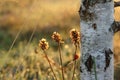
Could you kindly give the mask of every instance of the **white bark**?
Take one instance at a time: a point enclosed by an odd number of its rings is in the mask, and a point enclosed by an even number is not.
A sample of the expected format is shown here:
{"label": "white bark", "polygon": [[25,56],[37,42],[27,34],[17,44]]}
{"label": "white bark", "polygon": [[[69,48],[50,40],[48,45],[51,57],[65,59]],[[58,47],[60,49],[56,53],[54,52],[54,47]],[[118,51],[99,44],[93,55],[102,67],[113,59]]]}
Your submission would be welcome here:
{"label": "white bark", "polygon": [[[81,73],[80,80],[113,80],[114,73],[113,56],[112,52],[113,48],[113,34],[114,34],[112,30],[110,30],[112,25],[114,21],[114,16],[113,18],[114,12],[114,2],[111,0],[82,0],[81,5],[80,11],[80,15],[81,21],[80,19],[81,33],[81,66],[80,64],[81,71],[80,69]],[[95,60],[95,64],[94,62]],[[96,74],[95,73],[96,70]],[[96,79],[95,77],[96,76]]]}

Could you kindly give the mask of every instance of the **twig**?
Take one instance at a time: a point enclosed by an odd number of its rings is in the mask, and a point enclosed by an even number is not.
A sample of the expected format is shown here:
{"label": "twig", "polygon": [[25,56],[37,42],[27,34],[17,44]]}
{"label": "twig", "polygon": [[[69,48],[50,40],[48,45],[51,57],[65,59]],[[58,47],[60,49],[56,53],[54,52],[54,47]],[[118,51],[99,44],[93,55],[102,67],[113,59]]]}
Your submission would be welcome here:
{"label": "twig", "polygon": [[54,72],[51,64],[50,65],[50,61],[45,51],[46,50],[43,50],[45,54],[45,56],[48,62],[52,72],[54,76],[55,80],[57,80],[57,78]]}
{"label": "twig", "polygon": [[20,34],[22,30],[22,27],[18,32],[16,36],[15,37],[15,38],[12,43],[8,51],[8,55],[9,54],[15,43]]}
{"label": "twig", "polygon": [[36,30],[38,26],[38,25],[34,27],[33,32],[32,32],[28,42],[27,45],[28,46],[32,40]]}

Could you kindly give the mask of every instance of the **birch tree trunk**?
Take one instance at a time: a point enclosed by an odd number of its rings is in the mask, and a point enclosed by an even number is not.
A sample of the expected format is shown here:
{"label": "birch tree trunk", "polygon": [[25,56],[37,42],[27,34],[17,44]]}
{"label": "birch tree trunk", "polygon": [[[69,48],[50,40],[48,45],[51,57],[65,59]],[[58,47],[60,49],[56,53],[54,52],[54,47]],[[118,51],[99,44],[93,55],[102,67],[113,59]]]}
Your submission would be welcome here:
{"label": "birch tree trunk", "polygon": [[111,27],[113,25],[114,21],[114,4],[113,0],[82,0],[81,3],[80,11],[80,15],[81,37],[81,63],[80,68],[81,73],[80,80],[113,80],[114,78],[114,68],[113,61],[114,63],[113,56],[113,51],[112,53],[113,47],[113,36],[114,32]]}

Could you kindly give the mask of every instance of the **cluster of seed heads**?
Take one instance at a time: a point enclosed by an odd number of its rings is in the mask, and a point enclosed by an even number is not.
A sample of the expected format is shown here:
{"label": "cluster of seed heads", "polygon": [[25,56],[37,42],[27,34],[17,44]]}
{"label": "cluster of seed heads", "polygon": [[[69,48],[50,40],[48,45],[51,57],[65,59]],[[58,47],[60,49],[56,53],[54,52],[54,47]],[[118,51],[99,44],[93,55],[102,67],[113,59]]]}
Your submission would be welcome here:
{"label": "cluster of seed heads", "polygon": [[51,36],[54,41],[58,43],[63,43],[61,35],[57,32],[53,32],[52,36]]}
{"label": "cluster of seed heads", "polygon": [[[71,40],[76,47],[75,52],[73,59],[73,61],[75,61],[80,57],[76,54],[77,48],[76,44],[79,44],[80,40],[80,33],[75,29],[71,29],[70,32],[70,36]],[[61,43],[64,43],[62,38],[60,34],[57,32],[53,32],[52,36],[51,37],[54,41],[58,43],[59,46],[58,46],[60,57],[61,66],[62,70],[61,68],[62,76],[62,80],[64,80],[64,73],[62,59],[61,51],[60,46]],[[39,42],[39,46],[45,53],[46,58],[49,63],[51,69],[56,80],[57,80],[56,74],[55,74],[49,59],[45,51],[46,50],[49,48],[49,43],[45,40],[47,39],[42,38]],[[74,79],[75,70],[75,66],[74,68],[72,80]]]}
{"label": "cluster of seed heads", "polygon": [[70,37],[73,43],[75,44],[79,44],[80,42],[80,33],[75,29],[71,29],[70,32]]}
{"label": "cluster of seed heads", "polygon": [[39,47],[43,50],[47,50],[49,47],[49,43],[45,40],[47,39],[42,38],[39,42]]}
{"label": "cluster of seed heads", "polygon": [[[71,41],[75,44],[79,44],[80,42],[80,33],[75,29],[71,29],[70,31],[70,35]],[[63,43],[63,41],[61,35],[57,32],[53,32],[52,36],[51,36],[54,41],[58,43]],[[42,38],[39,42],[39,47],[43,50],[45,50],[49,48],[49,43],[45,40],[47,39]]]}

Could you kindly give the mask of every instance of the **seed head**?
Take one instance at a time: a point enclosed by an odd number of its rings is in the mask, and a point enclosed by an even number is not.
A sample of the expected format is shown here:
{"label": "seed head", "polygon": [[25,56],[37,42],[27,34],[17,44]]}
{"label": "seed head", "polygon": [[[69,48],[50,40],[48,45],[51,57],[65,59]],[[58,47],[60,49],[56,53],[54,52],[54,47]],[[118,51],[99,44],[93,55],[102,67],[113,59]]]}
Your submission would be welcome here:
{"label": "seed head", "polygon": [[73,43],[75,44],[79,44],[80,40],[80,33],[75,29],[71,29],[70,32],[70,37]]}
{"label": "seed head", "polygon": [[39,47],[43,50],[45,50],[49,48],[49,43],[45,40],[47,39],[42,38],[39,42]]}
{"label": "seed head", "polygon": [[59,43],[63,43],[61,36],[58,32],[53,32],[52,36],[51,36],[53,40]]}

